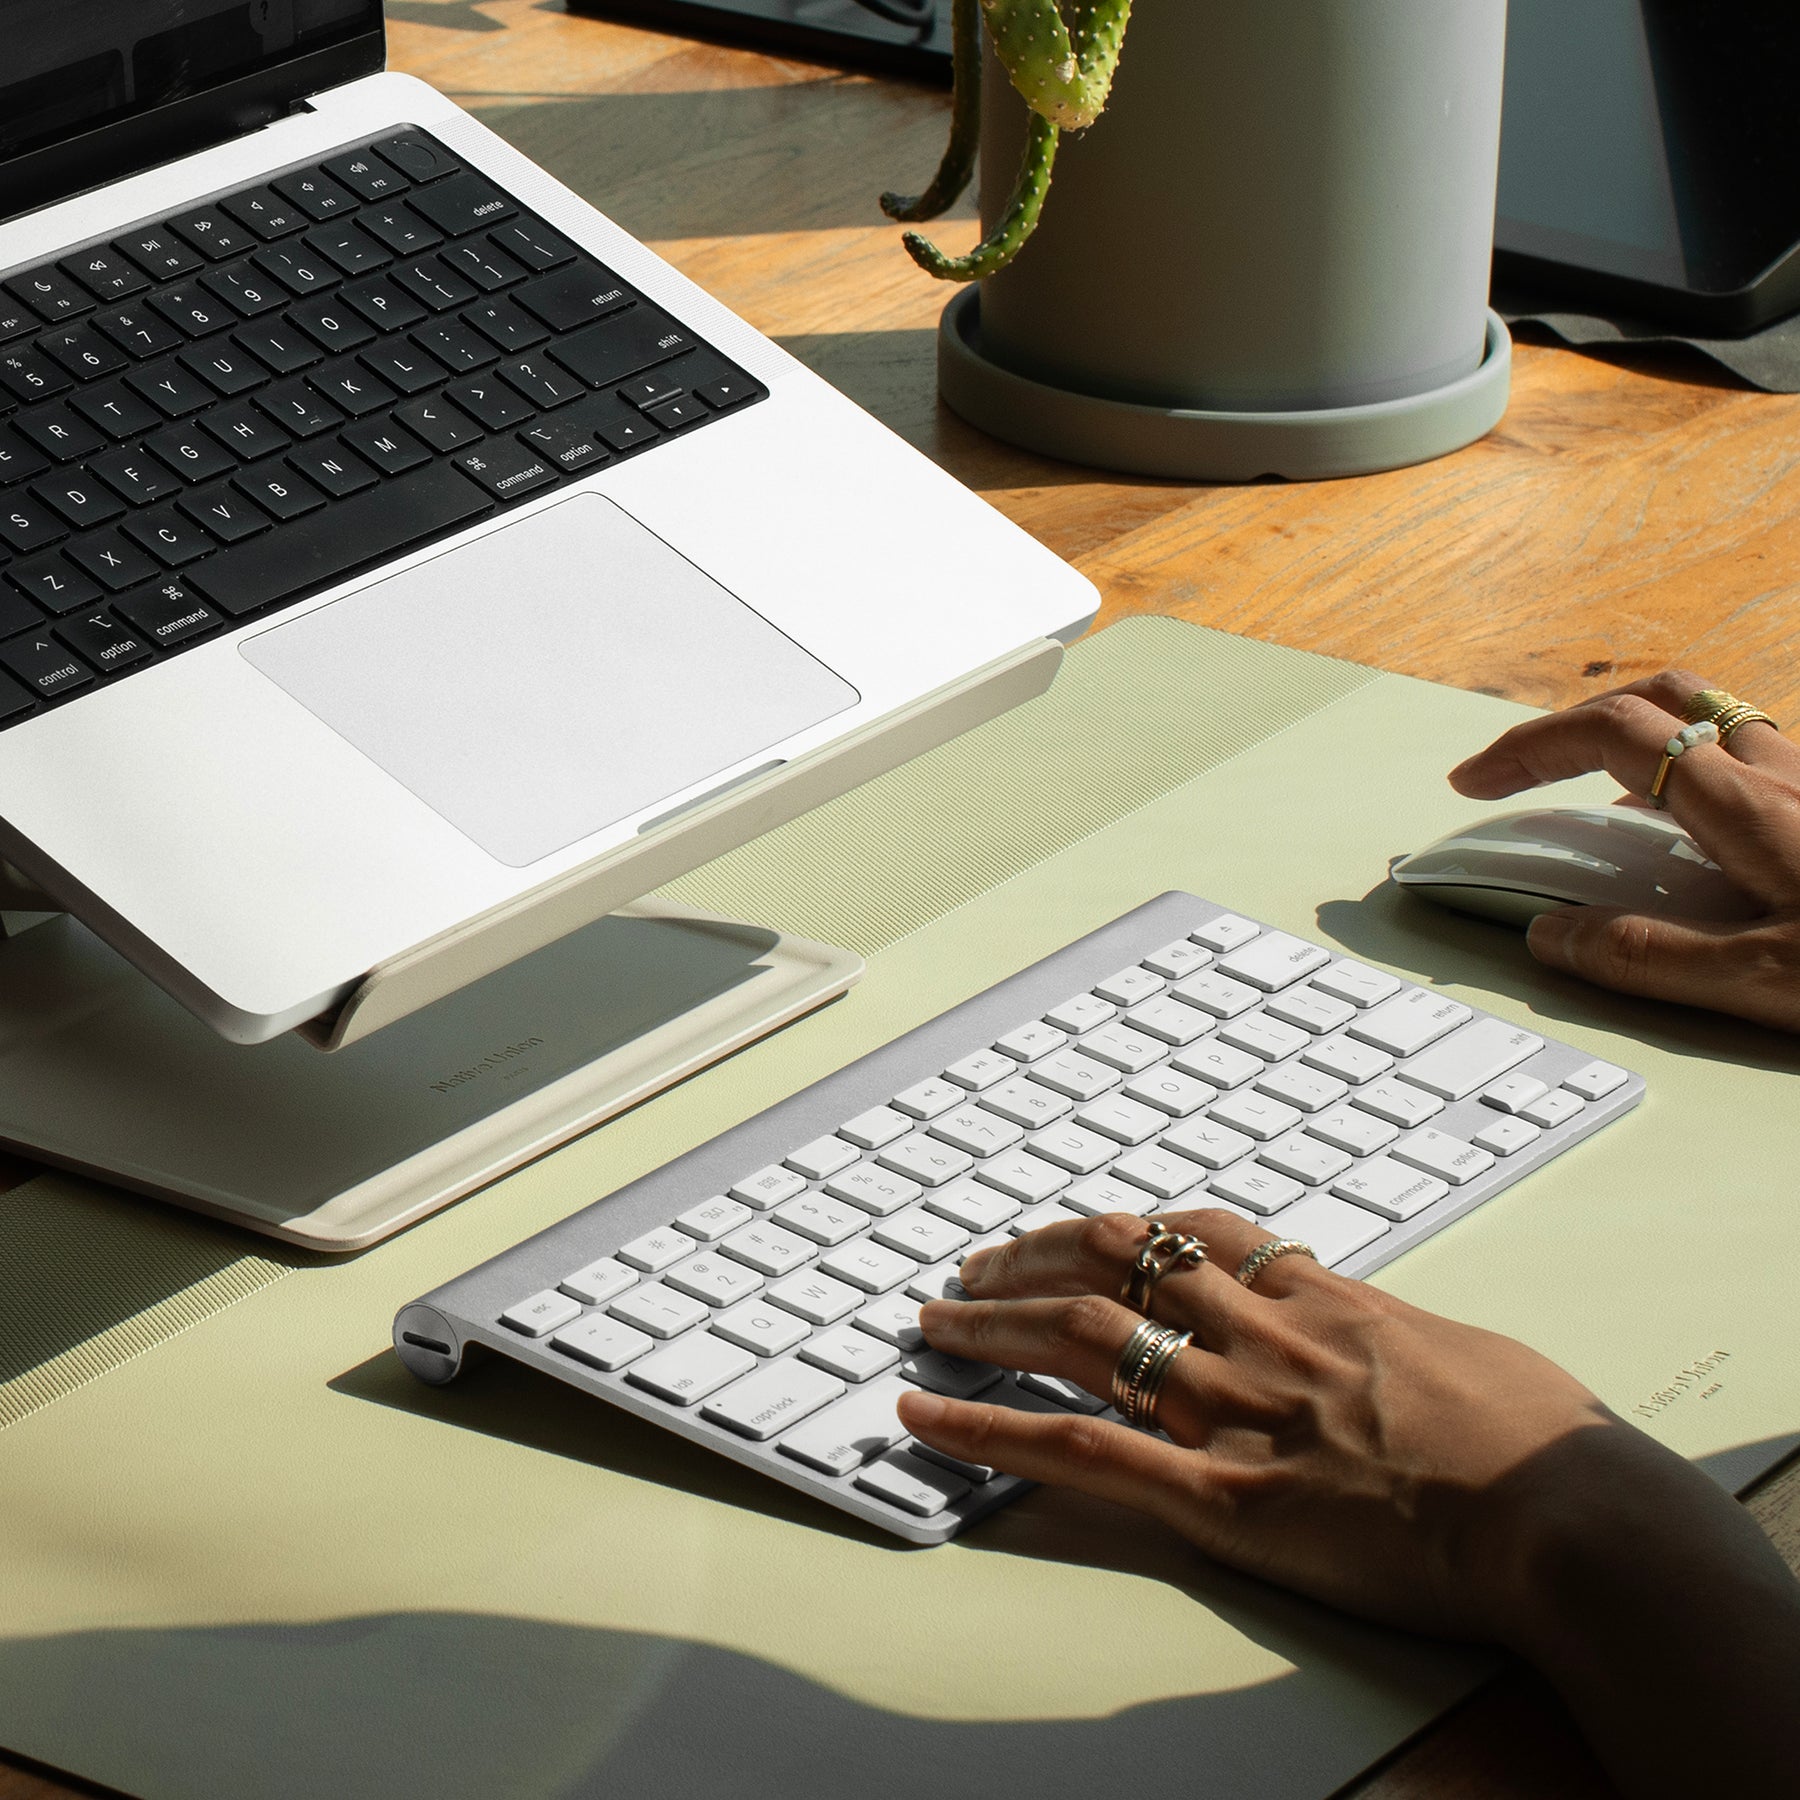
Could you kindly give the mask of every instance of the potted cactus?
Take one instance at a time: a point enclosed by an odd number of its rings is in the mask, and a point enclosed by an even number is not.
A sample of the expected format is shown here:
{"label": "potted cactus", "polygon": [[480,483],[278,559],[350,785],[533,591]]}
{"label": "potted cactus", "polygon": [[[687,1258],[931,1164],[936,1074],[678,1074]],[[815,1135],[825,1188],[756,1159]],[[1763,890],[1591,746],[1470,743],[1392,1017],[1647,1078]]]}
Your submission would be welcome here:
{"label": "potted cactus", "polygon": [[1208,479],[1347,474],[1423,460],[1482,436],[1505,410],[1511,343],[1486,302],[1498,150],[1506,0],[1135,0],[954,0],[955,81],[949,148],[923,194],[882,197],[889,216],[916,225],[944,213],[980,168],[983,238],[971,253],[949,256],[916,229],[903,242],[931,275],[969,285],[947,305],[939,335],[939,389],[951,407],[993,434],[1053,455],[1132,471]]}

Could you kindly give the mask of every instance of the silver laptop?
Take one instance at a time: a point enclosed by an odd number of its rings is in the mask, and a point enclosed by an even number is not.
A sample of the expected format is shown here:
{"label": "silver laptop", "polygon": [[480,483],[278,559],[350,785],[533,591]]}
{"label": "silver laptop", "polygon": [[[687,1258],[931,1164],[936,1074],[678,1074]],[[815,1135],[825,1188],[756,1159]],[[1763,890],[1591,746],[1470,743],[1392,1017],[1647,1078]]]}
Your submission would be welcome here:
{"label": "silver laptop", "polygon": [[257,1043],[331,1011],[369,971],[609,855],[706,797],[763,777],[939,693],[1035,641],[1078,634],[1097,604],[1082,578],[444,97],[383,67],[382,18],[376,0],[0,0],[0,844],[4,856],[229,1039]]}

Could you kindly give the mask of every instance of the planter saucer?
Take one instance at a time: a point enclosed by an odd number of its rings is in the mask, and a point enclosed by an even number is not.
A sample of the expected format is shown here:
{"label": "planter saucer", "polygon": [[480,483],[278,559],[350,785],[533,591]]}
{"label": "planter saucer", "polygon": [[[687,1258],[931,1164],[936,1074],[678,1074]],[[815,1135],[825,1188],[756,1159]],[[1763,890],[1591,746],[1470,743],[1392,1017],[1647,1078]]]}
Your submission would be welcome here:
{"label": "planter saucer", "polygon": [[1006,370],[985,357],[979,342],[979,291],[971,286],[950,299],[939,322],[937,367],[940,396],[961,418],[1003,441],[1062,460],[1132,473],[1192,480],[1238,482],[1273,475],[1294,479],[1317,479],[1371,473],[1418,463],[1450,453],[1481,438],[1499,422],[1509,399],[1512,340],[1504,322],[1490,308],[1483,360],[1472,373],[1433,391],[1396,400],[1334,409],[1253,413],[1180,409],[1104,398],[1061,388]]}

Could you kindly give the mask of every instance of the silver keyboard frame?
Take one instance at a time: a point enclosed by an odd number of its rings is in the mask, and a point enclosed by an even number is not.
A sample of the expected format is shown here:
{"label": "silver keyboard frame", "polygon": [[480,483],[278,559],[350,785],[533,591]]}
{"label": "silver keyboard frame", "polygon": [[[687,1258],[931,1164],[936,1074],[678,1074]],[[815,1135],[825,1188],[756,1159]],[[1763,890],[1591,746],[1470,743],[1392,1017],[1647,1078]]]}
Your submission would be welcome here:
{"label": "silver keyboard frame", "polygon": [[[929,1519],[913,1516],[854,1486],[855,1473],[830,1477],[780,1453],[775,1439],[759,1444],[628,1383],[626,1370],[605,1374],[499,1324],[499,1313],[747,1177],[969,1053],[1227,912],[1273,930],[1250,914],[1173,890],[1122,916],[623,1188],[401,1308],[392,1325],[395,1351],[416,1377],[435,1386],[456,1378],[471,1347],[492,1350],[555,1377],[918,1545],[941,1544],[1030,1485],[1002,1475]],[[1486,1172],[1336,1266],[1345,1275],[1365,1277],[1635,1107],[1646,1085],[1632,1072],[1624,1085]],[[1544,1047],[1516,1069],[1555,1085],[1596,1057],[1547,1038]],[[1497,1115],[1474,1097],[1446,1105],[1430,1124],[1465,1139]],[[1167,1208],[1179,1212],[1208,1204],[1205,1188]],[[1280,1231],[1280,1212],[1269,1216],[1270,1232]]]}

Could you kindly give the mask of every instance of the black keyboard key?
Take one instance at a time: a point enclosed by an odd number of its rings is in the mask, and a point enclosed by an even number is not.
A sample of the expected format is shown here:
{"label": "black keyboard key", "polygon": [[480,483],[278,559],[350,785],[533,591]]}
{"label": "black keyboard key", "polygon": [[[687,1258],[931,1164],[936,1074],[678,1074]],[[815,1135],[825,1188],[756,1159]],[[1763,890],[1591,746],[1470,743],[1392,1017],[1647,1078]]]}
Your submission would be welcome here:
{"label": "black keyboard key", "polygon": [[9,722],[23,716],[33,710],[36,703],[32,695],[9,677],[0,674],[0,721]]}
{"label": "black keyboard key", "polygon": [[665,431],[674,432],[699,423],[711,415],[709,409],[695,397],[687,396],[665,401],[646,410],[648,416],[654,419]]}
{"label": "black keyboard key", "polygon": [[241,331],[234,334],[233,341],[278,375],[287,375],[318,361],[321,353],[308,337],[284,322]]}
{"label": "black keyboard key", "polygon": [[385,475],[401,474],[429,460],[430,454],[416,439],[390,421],[360,423],[345,430],[342,436],[345,443]]}
{"label": "black keyboard key", "polygon": [[395,410],[395,418],[440,453],[474,442],[482,433],[465,415],[438,396],[407,402]]}
{"label": "black keyboard key", "polygon": [[[41,631],[44,623],[43,614],[12,587],[0,586],[0,640],[28,631]],[[17,571],[9,571],[9,578],[17,580]]]}
{"label": "black keyboard key", "polygon": [[449,272],[437,258],[423,258],[396,268],[390,272],[397,282],[425,306],[434,311],[442,311],[474,298],[476,291],[472,285]]}
{"label": "black keyboard key", "polygon": [[33,311],[0,292],[0,344],[42,329],[42,322]]}
{"label": "black keyboard key", "polygon": [[44,478],[32,484],[30,492],[39,500],[52,507],[73,527],[81,529],[107,524],[125,513],[125,507],[104,484],[85,472]]}
{"label": "black keyboard key", "polygon": [[29,691],[44,699],[52,699],[90,684],[94,680],[93,670],[46,631],[41,634],[27,635],[0,647],[0,663]]}
{"label": "black keyboard key", "polygon": [[5,486],[43,472],[49,465],[48,460],[36,448],[7,428],[0,428],[0,486]]}
{"label": "black keyboard key", "polygon": [[4,285],[10,294],[51,324],[74,318],[93,310],[95,302],[92,296],[75,281],[53,268],[41,268],[12,278]]}
{"label": "black keyboard key", "polygon": [[140,370],[125,378],[128,387],[155,406],[168,418],[178,418],[208,405],[218,398],[211,388],[179,364],[171,362]]}
{"label": "black keyboard key", "polygon": [[535,409],[514,391],[492,377],[477,377],[445,389],[446,397],[490,430],[500,430],[531,417]]}
{"label": "black keyboard key", "polygon": [[0,538],[16,552],[23,554],[51,545],[66,534],[66,527],[56,512],[29,493],[13,491],[0,500]]}
{"label": "black keyboard key", "polygon": [[247,260],[222,269],[208,271],[201,279],[203,285],[229,304],[235,312],[246,317],[255,317],[287,303],[289,297],[286,290]]}
{"label": "black keyboard key", "polygon": [[575,246],[534,218],[523,217],[502,226],[490,233],[490,240],[498,248],[522,262],[531,270],[541,272],[573,260],[578,253]]}
{"label": "black keyboard key", "polygon": [[558,359],[594,387],[607,387],[695,347],[693,337],[665,313],[641,303],[562,340],[557,345]]}
{"label": "black keyboard key", "polygon": [[522,265],[495,249],[484,240],[478,240],[454,246],[442,253],[439,259],[446,268],[470,282],[482,293],[493,292],[523,278],[526,272]]}
{"label": "black keyboard key", "polygon": [[609,393],[577,406],[561,416],[567,421],[593,431],[601,442],[621,453],[638,449],[661,438],[663,433],[655,421],[629,407]]}
{"label": "black keyboard key", "polygon": [[86,466],[104,481],[128,504],[134,506],[150,505],[181,491],[181,483],[153,457],[136,448],[118,448],[92,459]]}
{"label": "black keyboard key", "polygon": [[327,160],[323,166],[328,175],[365,201],[385,199],[410,186],[410,181],[395,169],[368,151],[357,151]]}
{"label": "black keyboard key", "polygon": [[300,172],[277,179],[271,184],[277,193],[297,206],[315,222],[354,212],[357,204],[355,197],[320,170]]}
{"label": "black keyboard key", "polygon": [[588,431],[560,420],[543,420],[517,433],[521,442],[540,456],[547,457],[563,470],[571,473],[598,466],[608,460],[608,454]]}
{"label": "black keyboard key", "polygon": [[164,508],[127,519],[122,529],[128,537],[168,567],[178,567],[216,549],[217,542],[189,518],[184,517],[173,508]]}
{"label": "black keyboard key", "polygon": [[289,244],[262,250],[251,259],[254,265],[297,295],[304,296],[316,293],[334,285],[340,278],[334,264],[301,244]]}
{"label": "black keyboard key", "polygon": [[268,187],[260,187],[227,198],[220,202],[223,209],[265,241],[271,241],[301,230],[308,222],[304,214]]}
{"label": "black keyboard key", "polygon": [[94,322],[97,329],[130,355],[139,358],[160,354],[179,346],[184,341],[182,334],[161,317],[146,308],[133,307],[98,317]]}
{"label": "black keyboard key", "polygon": [[191,338],[200,338],[239,323],[239,315],[225,301],[203,287],[186,285],[152,294],[149,299],[151,308]]}
{"label": "black keyboard key", "polygon": [[19,400],[28,402],[53,396],[66,391],[73,385],[71,379],[53,364],[29,349],[19,349],[0,355],[0,384]]}
{"label": "black keyboard key", "polygon": [[549,334],[545,328],[511,301],[504,299],[469,308],[460,317],[505,352],[527,349],[545,340]]}
{"label": "black keyboard key", "polygon": [[207,345],[197,345],[181,353],[178,361],[223,396],[232,397],[268,381],[269,373],[255,359],[230,340],[215,340]]}
{"label": "black keyboard key", "polygon": [[354,223],[345,221],[319,227],[308,233],[303,242],[306,247],[327,258],[346,275],[362,275],[383,267],[393,260],[391,253]]}
{"label": "black keyboard key", "polygon": [[183,581],[170,580],[115,601],[116,612],[158,648],[169,648],[209,632],[225,623],[224,616],[198,597]]}
{"label": "black keyboard key", "polygon": [[718,410],[725,410],[735,406],[752,397],[759,391],[757,385],[735,372],[728,372],[698,383],[693,390],[712,407]]}
{"label": "black keyboard key", "polygon": [[314,372],[306,379],[327,401],[353,417],[361,417],[391,405],[398,397],[392,389],[357,362],[347,358]]}
{"label": "black keyboard key", "polygon": [[185,241],[211,261],[222,261],[248,252],[256,247],[258,240],[252,231],[218,208],[209,206],[196,209],[170,220],[169,224]]}
{"label": "black keyboard key", "polygon": [[672,378],[668,370],[660,369],[646,375],[637,377],[615,389],[621,399],[641,409],[676,397],[685,391],[684,384],[678,379]]}
{"label": "black keyboard key", "polygon": [[388,206],[370,208],[359,215],[358,223],[398,257],[415,257],[441,243],[442,236],[413,210],[402,203]]}
{"label": "black keyboard key", "polygon": [[102,609],[67,618],[56,626],[55,634],[82,659],[104,675],[146,660],[154,653],[148,638]]}
{"label": "black keyboard key", "polygon": [[385,331],[404,329],[428,317],[426,309],[414,298],[385,277],[375,277],[346,285],[341,292],[341,298],[354,307],[376,330]]}
{"label": "black keyboard key", "polygon": [[377,334],[355,310],[342,304],[341,299],[315,300],[293,307],[288,314],[289,323],[297,326],[328,352],[337,353],[355,349],[372,340]]}
{"label": "black keyboard key", "polygon": [[500,499],[512,499],[555,483],[560,478],[552,462],[521,442],[504,438],[495,438],[451,458],[454,464]]}
{"label": "black keyboard key", "polygon": [[88,328],[79,327],[74,330],[50,333],[39,340],[39,347],[79,381],[94,380],[127,366],[127,358],[114,346]]}
{"label": "black keyboard key", "polygon": [[556,331],[569,331],[629,306],[636,297],[612,272],[599,265],[585,261],[533,280],[513,296],[514,300]]}
{"label": "black keyboard key", "polygon": [[441,321],[412,332],[413,343],[443,363],[454,373],[464,373],[494,361],[499,353],[486,339],[455,321]]}
{"label": "black keyboard key", "polygon": [[158,564],[141,549],[127,540],[115,527],[78,541],[67,548],[67,555],[110,592],[118,592],[155,578],[160,572]]}
{"label": "black keyboard key", "polygon": [[458,166],[445,149],[433,139],[418,133],[405,133],[379,141],[373,146],[373,150],[399,171],[415,182],[425,182],[454,171]]}
{"label": "black keyboard key", "polygon": [[227,544],[235,543],[266,529],[270,522],[269,517],[233,488],[220,485],[192,493],[178,502],[179,508],[214,537]]}
{"label": "black keyboard key", "polygon": [[115,381],[74,394],[70,403],[77,412],[109,437],[116,440],[139,435],[158,426],[163,416],[139,395],[133,392],[121,382]]}
{"label": "black keyboard key", "polygon": [[39,449],[57,461],[69,461],[97,452],[105,447],[105,440],[86,420],[79,417],[64,405],[53,405],[20,415],[15,423],[18,431]]}
{"label": "black keyboard key", "polygon": [[114,241],[112,248],[122,253],[154,279],[164,280],[177,278],[203,266],[204,260],[166,226],[145,229]]}
{"label": "black keyboard key", "polygon": [[516,216],[518,209],[508,197],[480,176],[466,171],[410,195],[409,203],[447,237],[460,236],[482,227],[491,227]]}
{"label": "black keyboard key", "polygon": [[194,423],[168,427],[146,438],[145,446],[188,483],[197,484],[227,473],[235,467],[235,460]]}
{"label": "black keyboard key", "polygon": [[312,437],[341,423],[344,416],[334,408],[323,403],[316,392],[303,381],[291,380],[272,387],[258,397],[258,403],[282,429],[299,438]]}
{"label": "black keyboard key", "polygon": [[55,553],[15,564],[8,572],[8,579],[37,602],[38,606],[54,615],[64,614],[99,598],[101,590],[91,579]]}
{"label": "black keyboard key", "polygon": [[348,451],[338,439],[329,439],[302,448],[287,459],[288,466],[323,489],[331,498],[341,499],[374,485],[377,479],[375,472],[358,457]]}
{"label": "black keyboard key", "polygon": [[290,447],[292,440],[274,426],[268,418],[248,403],[241,402],[234,405],[213,410],[203,416],[199,423],[241,462],[252,462]]}
{"label": "black keyboard key", "polygon": [[396,343],[378,345],[361,353],[359,360],[374,374],[405,396],[420,393],[446,379],[449,372],[439,363],[403,339]]}
{"label": "black keyboard key", "polygon": [[282,466],[266,466],[258,470],[244,473],[235,478],[232,485],[280,521],[296,518],[325,504],[325,496],[310,484]]}
{"label": "black keyboard key", "polygon": [[101,247],[93,247],[63,259],[59,267],[104,302],[126,298],[148,286],[147,278],[123,256]]}
{"label": "black keyboard key", "polygon": [[434,463],[195,565],[188,577],[204,596],[233,617],[325,585],[367,565],[482,514],[492,506],[488,496],[447,463]]}
{"label": "black keyboard key", "polygon": [[589,390],[577,378],[566,371],[547,354],[538,353],[499,365],[496,372],[511,386],[540,409],[548,410],[585,396]]}

